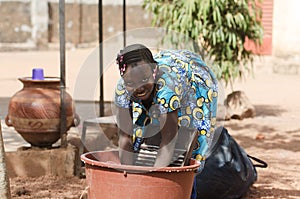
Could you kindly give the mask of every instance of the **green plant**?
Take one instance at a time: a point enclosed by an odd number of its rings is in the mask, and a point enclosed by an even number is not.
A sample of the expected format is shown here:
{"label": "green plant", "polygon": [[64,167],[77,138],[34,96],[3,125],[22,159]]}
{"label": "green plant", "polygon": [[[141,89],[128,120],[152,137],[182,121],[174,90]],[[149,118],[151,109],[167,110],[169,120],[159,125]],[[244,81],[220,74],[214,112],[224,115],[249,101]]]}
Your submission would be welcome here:
{"label": "green plant", "polygon": [[[185,42],[188,38],[194,40],[193,50],[203,56],[203,58],[209,58],[214,64],[213,69],[218,79],[223,79],[226,85],[231,84],[231,88],[234,81],[237,77],[242,77],[246,71],[251,71],[253,62],[254,54],[251,50],[245,48],[245,44],[246,38],[257,45],[261,45],[263,34],[261,22],[262,15],[262,11],[259,5],[259,0],[172,0],[144,0],[143,7],[152,14],[152,25],[158,27],[164,27],[167,31],[166,35],[171,34],[168,40],[174,42],[179,45]],[[180,33],[185,36],[175,38],[171,35],[174,31]],[[249,61],[251,64],[251,68],[249,68]]]}

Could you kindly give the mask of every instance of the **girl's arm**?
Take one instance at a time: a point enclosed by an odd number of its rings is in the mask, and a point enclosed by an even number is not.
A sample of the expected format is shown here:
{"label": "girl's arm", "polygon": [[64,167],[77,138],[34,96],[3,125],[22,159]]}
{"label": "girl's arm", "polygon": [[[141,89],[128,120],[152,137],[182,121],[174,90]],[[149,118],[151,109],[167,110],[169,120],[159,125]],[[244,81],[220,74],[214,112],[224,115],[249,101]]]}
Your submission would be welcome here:
{"label": "girl's arm", "polygon": [[133,151],[133,147],[132,132],[133,132],[132,121],[130,114],[129,109],[122,108],[118,108],[117,113],[118,135],[119,133],[119,155],[121,163],[122,164],[133,165],[133,160],[134,162],[133,155],[134,155]]}
{"label": "girl's arm", "polygon": [[154,167],[164,167],[168,166],[171,162],[172,157],[174,152],[175,146],[177,140],[178,130],[178,111],[176,110],[169,113],[161,115],[160,120],[161,128],[160,126],[161,132],[161,142],[156,161],[155,162]]}

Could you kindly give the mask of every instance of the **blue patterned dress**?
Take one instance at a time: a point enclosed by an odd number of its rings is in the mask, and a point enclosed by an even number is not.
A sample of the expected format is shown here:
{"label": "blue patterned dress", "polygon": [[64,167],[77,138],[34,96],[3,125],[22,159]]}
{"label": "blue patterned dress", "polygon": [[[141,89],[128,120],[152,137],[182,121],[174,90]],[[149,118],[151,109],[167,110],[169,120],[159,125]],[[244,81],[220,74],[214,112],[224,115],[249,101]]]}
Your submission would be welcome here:
{"label": "blue patterned dress", "polygon": [[197,145],[193,151],[193,158],[203,161],[211,141],[216,121],[217,98],[218,94],[217,80],[211,71],[201,59],[201,57],[189,51],[183,50],[166,50],[160,52],[154,56],[160,73],[156,80],[156,94],[153,99],[153,105],[148,112],[139,100],[131,100],[129,95],[121,78],[117,86],[115,96],[115,104],[119,107],[132,109],[133,127],[134,150],[138,151],[141,144],[142,144],[146,129],[150,124],[159,126],[158,115],[178,110],[178,124],[179,128],[183,126],[198,132],[198,140]]}

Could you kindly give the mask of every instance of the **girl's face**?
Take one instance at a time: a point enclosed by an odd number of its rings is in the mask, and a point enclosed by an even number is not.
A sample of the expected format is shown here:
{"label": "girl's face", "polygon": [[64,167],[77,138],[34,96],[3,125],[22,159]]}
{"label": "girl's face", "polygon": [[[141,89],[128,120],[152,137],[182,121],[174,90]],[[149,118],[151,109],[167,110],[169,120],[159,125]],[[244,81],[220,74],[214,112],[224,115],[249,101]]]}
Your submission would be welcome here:
{"label": "girl's face", "polygon": [[149,97],[151,97],[152,92],[154,88],[154,83],[153,72],[151,67],[152,66],[147,63],[143,61],[141,61],[133,64],[135,65],[133,68],[131,64],[127,66],[126,72],[125,72],[123,76],[122,75],[127,91],[135,98],[137,98],[143,101],[149,99]]}

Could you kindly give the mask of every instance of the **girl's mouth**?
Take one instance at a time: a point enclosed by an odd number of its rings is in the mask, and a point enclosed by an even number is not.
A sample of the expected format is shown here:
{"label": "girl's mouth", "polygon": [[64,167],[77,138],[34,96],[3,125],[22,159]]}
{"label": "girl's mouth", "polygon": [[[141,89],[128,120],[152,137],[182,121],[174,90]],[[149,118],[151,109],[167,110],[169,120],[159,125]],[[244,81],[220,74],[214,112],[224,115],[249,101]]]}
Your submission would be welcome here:
{"label": "girl's mouth", "polygon": [[145,91],[141,93],[136,93],[137,98],[138,97],[142,97],[146,95],[148,93]]}

